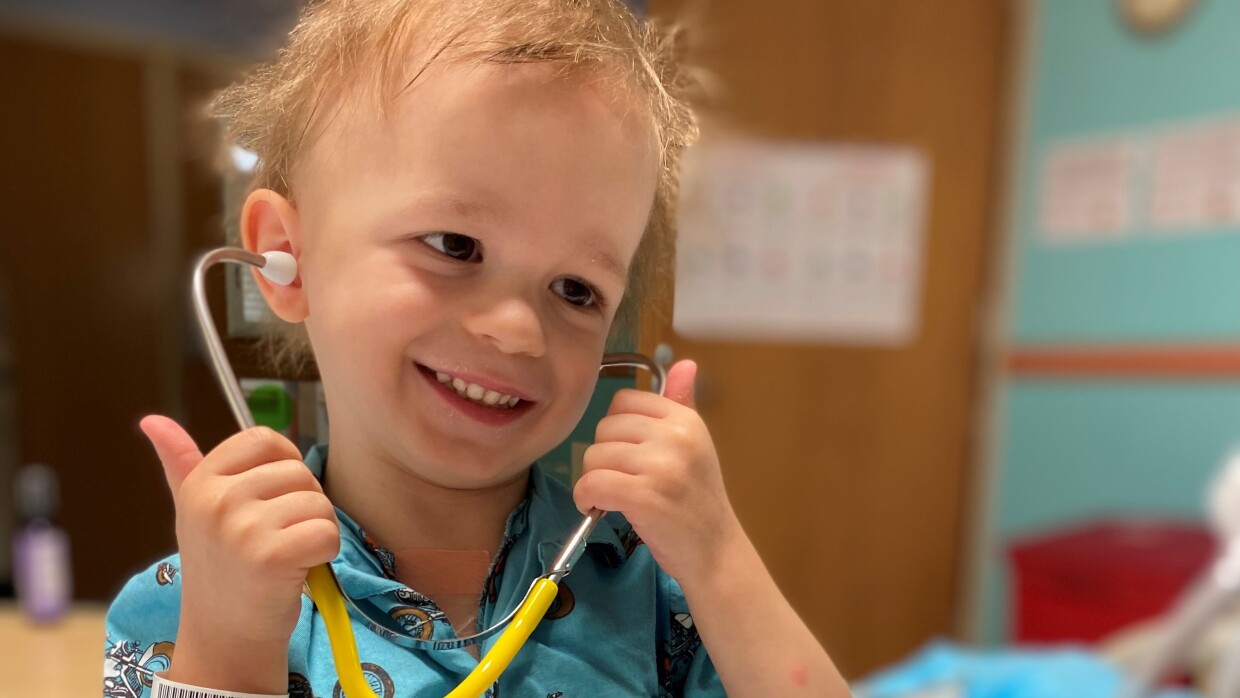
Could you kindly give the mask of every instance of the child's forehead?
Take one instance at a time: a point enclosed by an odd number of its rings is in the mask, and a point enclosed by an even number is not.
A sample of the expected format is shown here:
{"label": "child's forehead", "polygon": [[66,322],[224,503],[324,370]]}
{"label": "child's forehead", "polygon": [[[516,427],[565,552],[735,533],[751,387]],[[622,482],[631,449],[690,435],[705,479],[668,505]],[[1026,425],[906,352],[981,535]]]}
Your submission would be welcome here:
{"label": "child's forehead", "polygon": [[614,72],[601,66],[576,65],[558,61],[539,61],[503,63],[460,60],[439,60],[426,64],[415,54],[406,60],[407,70],[395,74],[403,77],[384,85],[380,76],[361,75],[326,87],[324,106],[332,115],[323,122],[324,133],[335,126],[345,129],[361,126],[370,129],[431,109],[446,98],[468,98],[474,107],[502,108],[505,104],[538,91],[540,99],[549,99],[564,104],[586,100],[613,113],[619,118],[654,127],[650,108],[639,92]]}
{"label": "child's forehead", "polygon": [[[443,66],[428,72],[386,112],[366,103],[362,93],[339,106],[294,184],[304,219],[315,229],[363,229],[378,236],[417,221],[480,230],[517,230],[542,231],[528,240],[554,243],[558,252],[567,253],[573,248],[601,268],[623,271],[644,230],[657,185],[660,161],[653,120],[637,106],[623,103],[604,84],[546,63]],[[602,254],[581,244],[581,238],[596,235],[614,238]]]}
{"label": "child's forehead", "polygon": [[606,129],[595,136],[622,141],[626,147],[658,160],[657,132],[649,108],[635,91],[600,71],[556,62],[486,63],[440,61],[421,69],[405,89],[390,93],[365,80],[339,85],[333,97],[323,102],[326,112],[320,126],[307,134],[299,168],[331,172],[334,168],[369,151],[381,158],[454,138],[465,152],[484,141],[517,137],[518,119],[505,117],[537,111],[538,121],[563,124],[567,132],[591,123]]}

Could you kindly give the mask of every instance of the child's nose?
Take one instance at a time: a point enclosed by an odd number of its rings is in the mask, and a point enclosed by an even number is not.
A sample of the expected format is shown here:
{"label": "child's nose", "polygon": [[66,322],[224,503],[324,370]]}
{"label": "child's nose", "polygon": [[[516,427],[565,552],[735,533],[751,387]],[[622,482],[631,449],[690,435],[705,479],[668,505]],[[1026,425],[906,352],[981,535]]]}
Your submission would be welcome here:
{"label": "child's nose", "polygon": [[540,358],[546,351],[546,341],[540,317],[534,308],[524,299],[510,297],[468,313],[463,322],[465,329],[473,335],[491,341],[501,352],[512,354],[524,354]]}

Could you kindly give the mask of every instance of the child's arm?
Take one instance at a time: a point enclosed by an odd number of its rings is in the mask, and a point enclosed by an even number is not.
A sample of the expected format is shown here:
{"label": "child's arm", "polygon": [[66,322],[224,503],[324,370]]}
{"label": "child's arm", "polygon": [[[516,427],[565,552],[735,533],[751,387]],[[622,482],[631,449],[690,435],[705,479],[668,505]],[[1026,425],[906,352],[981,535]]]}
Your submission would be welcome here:
{"label": "child's arm", "polygon": [[269,695],[286,695],[288,683],[288,642],[301,611],[301,585],[309,568],[332,560],[339,551],[340,538],[334,509],[292,442],[265,427],[246,430],[225,441],[204,458],[192,440],[173,420],[150,416],[141,422],[163,465],[176,507],[182,585],[180,624],[171,668],[165,673],[167,679],[200,687]]}
{"label": "child's arm", "polygon": [[574,490],[575,502],[584,511],[592,507],[623,513],[659,563],[679,583],[688,602],[695,625],[729,696],[824,696],[840,698],[850,695],[846,684],[819,643],[783,597],[736,518],[727,497],[714,447],[706,427],[691,405],[696,365],[684,360],[671,368],[665,398],[634,390],[619,391],[596,433],[596,443],[585,452],[582,477]]}

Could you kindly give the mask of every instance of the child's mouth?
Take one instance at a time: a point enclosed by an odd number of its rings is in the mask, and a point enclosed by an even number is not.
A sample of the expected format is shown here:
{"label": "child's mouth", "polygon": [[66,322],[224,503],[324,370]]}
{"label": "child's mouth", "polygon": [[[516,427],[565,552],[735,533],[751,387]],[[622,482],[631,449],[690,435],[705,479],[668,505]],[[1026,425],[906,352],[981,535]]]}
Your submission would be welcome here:
{"label": "child's mouth", "polygon": [[487,424],[506,424],[516,420],[526,413],[534,405],[532,401],[485,388],[435,370],[420,364],[414,363],[418,370],[436,392],[455,410]]}

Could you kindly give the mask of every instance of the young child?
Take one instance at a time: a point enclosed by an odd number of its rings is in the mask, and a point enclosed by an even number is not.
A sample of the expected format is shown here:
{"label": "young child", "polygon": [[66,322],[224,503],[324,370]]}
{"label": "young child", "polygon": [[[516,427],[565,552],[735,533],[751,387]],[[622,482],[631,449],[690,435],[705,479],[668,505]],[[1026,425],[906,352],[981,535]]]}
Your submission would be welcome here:
{"label": "young child", "polygon": [[[247,249],[288,251],[297,258],[299,276],[289,287],[258,281],[276,316],[303,329],[324,382],[332,444],[302,456],[290,441],[262,427],[241,432],[203,456],[181,427],[161,416],[141,422],[162,463],[176,506],[179,553],[133,578],[109,612],[104,695],[147,696],[154,677],[191,687],[176,696],[252,695],[342,696],[324,626],[301,586],[309,568],[331,561],[346,592],[399,618],[421,621],[425,636],[444,639],[486,627],[512,609],[589,507],[609,511],[549,613],[488,696],[845,696],[849,692],[822,648],[781,595],[732,512],[708,431],[692,406],[695,365],[684,360],[671,368],[665,397],[629,389],[618,393],[584,457],[584,473],[571,493],[530,464],[566,438],[585,412],[616,317],[637,304],[670,235],[665,219],[675,192],[678,156],[696,131],[684,95],[687,82],[666,40],[613,0],[321,0],[310,3],[279,59],[221,95],[216,104],[235,141],[260,155],[258,179],[241,212],[240,229]],[[476,650],[407,650],[353,623],[367,679],[380,697],[443,696],[477,664]]]}

